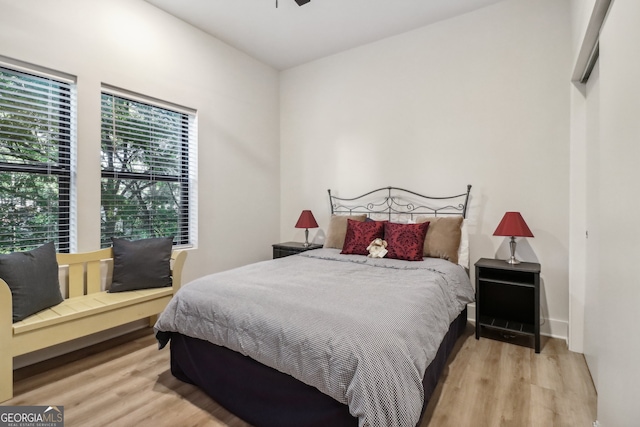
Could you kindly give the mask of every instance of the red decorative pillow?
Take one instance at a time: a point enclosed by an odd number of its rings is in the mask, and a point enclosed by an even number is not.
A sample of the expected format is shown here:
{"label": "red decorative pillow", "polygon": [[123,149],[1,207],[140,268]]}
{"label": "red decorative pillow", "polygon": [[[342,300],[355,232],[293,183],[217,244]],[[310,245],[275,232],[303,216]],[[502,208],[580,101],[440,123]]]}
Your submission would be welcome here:
{"label": "red decorative pillow", "polygon": [[384,234],[385,221],[369,221],[361,222],[348,219],[347,222],[347,228],[345,238],[345,240],[341,254],[352,254],[367,255],[368,253],[367,248],[372,241],[377,238],[382,238]]}
{"label": "red decorative pillow", "polygon": [[387,251],[388,249],[387,258],[391,258],[412,261],[423,261],[424,242],[429,225],[428,222],[416,224],[408,224],[388,223],[385,227],[384,239],[388,244]]}

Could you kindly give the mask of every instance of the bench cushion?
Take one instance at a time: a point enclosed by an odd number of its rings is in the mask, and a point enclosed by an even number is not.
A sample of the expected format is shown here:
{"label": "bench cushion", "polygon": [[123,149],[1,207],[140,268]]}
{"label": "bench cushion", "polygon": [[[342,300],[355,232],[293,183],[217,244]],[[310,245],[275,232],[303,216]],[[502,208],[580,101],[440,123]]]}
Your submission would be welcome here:
{"label": "bench cushion", "polygon": [[55,247],[53,241],[30,251],[0,255],[0,276],[7,284],[11,290],[12,298],[12,322],[18,322],[39,311],[55,305],[61,303],[63,299],[60,290],[58,275],[58,265],[56,259]]}

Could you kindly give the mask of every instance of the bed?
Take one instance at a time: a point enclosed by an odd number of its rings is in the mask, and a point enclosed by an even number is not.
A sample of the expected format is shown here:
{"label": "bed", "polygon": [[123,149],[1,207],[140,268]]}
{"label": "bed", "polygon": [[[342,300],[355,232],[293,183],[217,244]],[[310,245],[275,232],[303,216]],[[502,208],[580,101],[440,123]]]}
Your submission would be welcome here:
{"label": "bed", "polygon": [[[255,426],[339,426],[412,427],[418,424],[454,344],[466,326],[466,304],[473,301],[474,293],[470,283],[462,218],[466,216],[470,190],[469,185],[466,192],[448,197],[430,197],[394,187],[381,188],[354,198],[339,197],[329,192],[331,215],[324,247],[297,255],[257,263],[199,278],[179,290],[154,325],[161,349],[170,342],[171,372],[180,380],[197,385],[234,414]],[[362,253],[362,243],[380,229],[388,231],[390,258],[370,258]],[[418,243],[406,238],[408,231],[424,234]],[[451,223],[453,227],[455,254],[449,238]],[[415,253],[419,244],[419,259]]]}

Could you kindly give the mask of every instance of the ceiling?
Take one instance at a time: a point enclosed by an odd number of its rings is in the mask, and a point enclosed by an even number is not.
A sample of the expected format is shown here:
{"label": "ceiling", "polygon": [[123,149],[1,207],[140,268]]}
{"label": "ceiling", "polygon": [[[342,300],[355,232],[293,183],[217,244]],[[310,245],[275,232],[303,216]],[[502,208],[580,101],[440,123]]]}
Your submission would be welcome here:
{"label": "ceiling", "polygon": [[489,5],[503,0],[313,0],[299,7],[294,0],[279,0],[277,9],[275,0],[145,0],[156,6],[280,71],[329,55],[417,28]]}

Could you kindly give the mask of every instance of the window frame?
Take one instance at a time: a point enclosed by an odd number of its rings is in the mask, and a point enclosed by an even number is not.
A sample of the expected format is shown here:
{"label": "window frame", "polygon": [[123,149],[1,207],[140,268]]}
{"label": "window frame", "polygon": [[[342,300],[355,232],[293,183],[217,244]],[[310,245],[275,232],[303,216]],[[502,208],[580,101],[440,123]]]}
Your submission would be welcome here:
{"label": "window frame", "polygon": [[[0,161],[0,173],[6,172],[13,173],[24,173],[42,176],[55,176],[57,180],[57,220],[54,233],[46,235],[42,242],[33,244],[23,244],[20,248],[5,246],[2,251],[28,250],[33,249],[52,240],[54,241],[58,252],[69,253],[75,246],[75,190],[74,183],[77,115],[76,117],[76,87],[75,78],[35,66],[27,66],[16,63],[4,61],[0,58],[0,69],[5,73],[32,79],[38,79],[53,82],[59,86],[56,94],[67,101],[47,104],[66,114],[58,119],[56,144],[58,156],[55,163],[50,162],[23,164]],[[35,239],[23,239],[19,241],[26,243]],[[0,239],[0,244],[5,245],[6,241]]]}
{"label": "window frame", "polygon": [[[197,119],[195,110],[190,109],[167,102],[103,84],[101,90],[101,134],[104,129],[102,116],[105,112],[103,108],[103,96],[118,98],[126,101],[169,111],[180,115],[180,122],[178,134],[180,135],[179,158],[176,164],[179,169],[178,175],[163,175],[150,173],[132,172],[122,172],[114,170],[106,170],[101,166],[101,172],[100,179],[127,179],[154,182],[169,182],[177,184],[180,192],[177,215],[178,219],[173,245],[184,247],[190,247],[195,246],[196,226],[195,215],[197,208],[195,201],[195,173],[197,130]],[[103,213],[102,190],[101,197],[100,242],[101,247],[108,247],[110,237],[131,238],[135,240],[136,236],[103,236]],[[102,153],[103,138],[101,135],[101,153]]]}

